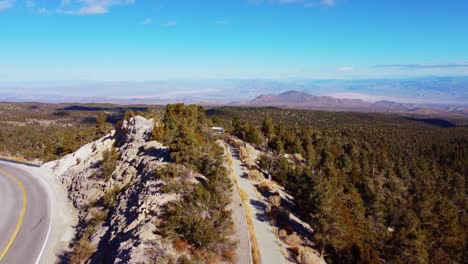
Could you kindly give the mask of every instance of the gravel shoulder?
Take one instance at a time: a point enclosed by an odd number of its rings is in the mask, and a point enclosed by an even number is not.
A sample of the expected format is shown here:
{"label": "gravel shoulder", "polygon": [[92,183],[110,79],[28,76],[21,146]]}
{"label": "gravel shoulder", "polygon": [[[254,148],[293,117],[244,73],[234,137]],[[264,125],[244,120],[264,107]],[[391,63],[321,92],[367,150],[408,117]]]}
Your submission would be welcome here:
{"label": "gravel shoulder", "polygon": [[55,176],[51,173],[49,169],[45,167],[38,168],[38,175],[40,175],[42,180],[47,186],[52,198],[52,228],[48,243],[49,254],[45,254],[43,263],[58,263],[58,257],[63,255],[63,253],[69,250],[69,245],[75,235],[75,227],[78,223],[78,211],[73,206],[68,198],[67,190],[59,183]]}

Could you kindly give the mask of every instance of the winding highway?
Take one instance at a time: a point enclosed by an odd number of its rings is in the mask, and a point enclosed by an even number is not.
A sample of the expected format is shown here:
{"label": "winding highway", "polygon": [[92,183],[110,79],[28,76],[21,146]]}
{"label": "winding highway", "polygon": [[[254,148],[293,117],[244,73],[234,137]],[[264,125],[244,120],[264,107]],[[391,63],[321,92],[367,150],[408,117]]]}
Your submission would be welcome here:
{"label": "winding highway", "polygon": [[0,264],[28,264],[45,263],[42,259],[44,254],[51,227],[51,217],[50,197],[46,186],[38,176],[40,174],[33,175],[36,168],[30,168],[25,166],[3,161],[0,161]]}

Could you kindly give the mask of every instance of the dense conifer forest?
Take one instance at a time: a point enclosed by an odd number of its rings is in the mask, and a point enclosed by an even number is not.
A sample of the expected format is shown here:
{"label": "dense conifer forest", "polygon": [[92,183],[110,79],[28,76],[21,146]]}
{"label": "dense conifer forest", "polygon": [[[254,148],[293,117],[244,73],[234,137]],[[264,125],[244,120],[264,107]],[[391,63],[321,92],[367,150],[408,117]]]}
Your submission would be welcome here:
{"label": "dense conifer forest", "polygon": [[[429,120],[419,120],[395,115],[328,112],[266,108],[235,108],[225,107],[208,110],[207,115],[217,125],[224,126],[228,131],[266,151],[266,155],[260,156],[259,165],[287,190],[294,198],[296,210],[313,228],[318,249],[324,251],[327,261],[333,263],[467,263],[466,242],[468,226],[466,190],[468,167],[468,127],[444,127]],[[285,153],[293,154],[298,153],[302,157],[293,162],[284,157]]]}
{"label": "dense conifer forest", "polygon": [[54,160],[73,152],[83,145],[102,137],[112,129],[117,121],[132,113],[138,113],[144,115],[152,115],[157,112],[162,112],[163,108],[158,106],[122,106],[107,104],[55,104],[33,103],[0,103],[0,156],[16,157],[28,160],[38,159],[44,161]]}

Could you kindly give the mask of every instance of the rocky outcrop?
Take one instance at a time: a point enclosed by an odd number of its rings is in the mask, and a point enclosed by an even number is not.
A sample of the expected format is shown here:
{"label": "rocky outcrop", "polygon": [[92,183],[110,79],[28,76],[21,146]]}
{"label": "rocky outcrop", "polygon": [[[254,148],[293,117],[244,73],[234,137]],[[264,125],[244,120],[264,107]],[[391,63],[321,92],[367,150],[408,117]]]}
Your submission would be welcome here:
{"label": "rocky outcrop", "polygon": [[[170,162],[169,149],[156,141],[149,141],[154,125],[154,121],[137,116],[124,122],[114,131],[97,141],[84,146],[74,153],[63,158],[43,165],[68,191],[70,201],[78,212],[77,238],[85,236],[95,248],[95,252],[87,263],[150,263],[149,253],[158,248],[164,248],[165,254],[170,254],[171,245],[162,245],[162,240],[158,235],[156,223],[160,220],[165,205],[177,197],[173,194],[163,193],[160,189],[164,184],[156,173],[156,168]],[[100,173],[104,153],[116,147],[118,156],[114,164],[115,168],[110,177],[104,178]],[[94,223],[90,231],[90,223]]]}

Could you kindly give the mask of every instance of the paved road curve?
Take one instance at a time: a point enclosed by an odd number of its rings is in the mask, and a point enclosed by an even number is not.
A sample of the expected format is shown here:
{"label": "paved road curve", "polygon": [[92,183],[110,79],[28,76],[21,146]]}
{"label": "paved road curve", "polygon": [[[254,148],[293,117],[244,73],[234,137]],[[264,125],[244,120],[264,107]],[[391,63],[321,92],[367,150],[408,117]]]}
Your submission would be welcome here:
{"label": "paved road curve", "polygon": [[46,188],[41,180],[20,166],[0,161],[0,264],[30,264],[42,263],[39,258],[42,256],[50,229],[50,211],[51,213],[50,203]]}

